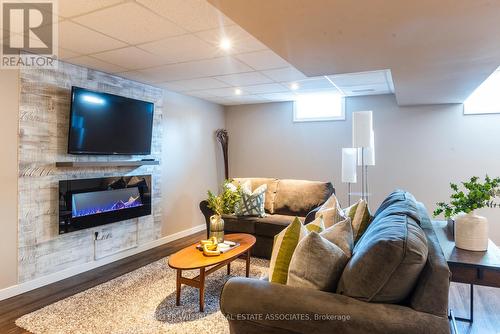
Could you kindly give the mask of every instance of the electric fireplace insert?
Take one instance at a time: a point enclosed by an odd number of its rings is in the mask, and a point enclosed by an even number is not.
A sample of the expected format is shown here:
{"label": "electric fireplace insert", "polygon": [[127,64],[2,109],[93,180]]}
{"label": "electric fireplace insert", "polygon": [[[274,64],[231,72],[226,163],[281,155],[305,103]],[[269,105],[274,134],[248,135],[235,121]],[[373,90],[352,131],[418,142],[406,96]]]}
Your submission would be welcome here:
{"label": "electric fireplace insert", "polygon": [[113,177],[70,180],[59,181],[59,235],[74,231],[98,226],[151,214],[151,175],[146,175],[133,176]]}

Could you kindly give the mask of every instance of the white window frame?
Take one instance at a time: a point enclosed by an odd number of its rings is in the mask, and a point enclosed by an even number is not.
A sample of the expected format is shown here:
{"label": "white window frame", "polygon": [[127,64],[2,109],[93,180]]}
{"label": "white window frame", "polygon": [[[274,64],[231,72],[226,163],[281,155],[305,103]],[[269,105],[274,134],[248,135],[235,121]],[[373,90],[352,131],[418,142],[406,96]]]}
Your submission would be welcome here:
{"label": "white window frame", "polygon": [[293,122],[315,122],[336,121],[344,121],[346,120],[345,111],[345,96],[341,96],[341,116],[321,117],[301,118],[297,117],[297,107],[296,109],[297,104],[296,101],[293,101]]}
{"label": "white window frame", "polygon": [[[499,68],[489,76],[466,100],[462,105],[463,111],[463,115],[467,116],[482,115],[496,115],[500,114],[500,98],[496,92],[500,83],[500,68]],[[482,96],[481,102],[485,102],[489,105],[486,108],[484,104],[480,103],[475,105],[470,103],[470,98],[479,98],[474,94],[484,94],[485,87],[490,94]],[[495,80],[496,85],[491,86],[493,80]],[[487,99],[491,97],[491,101]]]}

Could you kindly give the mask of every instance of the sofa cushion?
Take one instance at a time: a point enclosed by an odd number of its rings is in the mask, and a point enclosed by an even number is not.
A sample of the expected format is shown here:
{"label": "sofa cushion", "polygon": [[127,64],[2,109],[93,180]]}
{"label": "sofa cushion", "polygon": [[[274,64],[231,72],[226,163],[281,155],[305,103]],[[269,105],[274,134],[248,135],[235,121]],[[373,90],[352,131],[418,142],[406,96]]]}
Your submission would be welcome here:
{"label": "sofa cushion", "polygon": [[399,303],[407,298],[414,287],[427,260],[428,248],[425,234],[415,220],[404,214],[391,214],[372,222],[363,236],[355,246],[352,258],[346,266],[337,289],[338,293],[350,296],[364,301],[390,303]]}
{"label": "sofa cushion", "polygon": [[270,213],[274,213],[273,207],[277,189],[278,179],[274,178],[233,178],[233,184],[237,185],[241,185],[246,181],[250,181],[251,185],[251,190],[253,191],[263,184],[267,184],[267,189],[265,193],[265,198],[264,207],[266,212]]}
{"label": "sofa cushion", "polygon": [[339,246],[331,242],[316,232],[311,232],[299,243],[293,254],[288,271],[287,286],[310,288],[318,290],[334,292],[345,265],[348,262],[349,258]]}
{"label": "sofa cushion", "polygon": [[[272,238],[279,233],[290,224],[291,224],[295,217],[291,216],[274,214],[272,215],[267,215],[266,217],[262,218],[255,219],[255,234],[261,236],[267,236]],[[303,219],[301,216],[300,220],[303,221]]]}
{"label": "sofa cushion", "polygon": [[374,216],[374,220],[382,218],[388,215],[395,214],[404,214],[410,217],[418,223],[420,223],[420,216],[417,209],[415,197],[410,193],[399,189],[392,192],[382,203],[377,210]]}
{"label": "sofa cushion", "polygon": [[301,216],[305,217],[310,211],[324,203],[333,192],[333,187],[331,183],[327,182],[323,182],[299,180],[285,180],[279,180],[278,187],[274,203],[274,213],[285,215]]}
{"label": "sofa cushion", "polygon": [[255,224],[257,220],[261,218],[248,216],[249,217],[238,217],[234,215],[222,215],[224,222],[224,231],[227,233],[242,233],[255,234]]}
{"label": "sofa cushion", "polygon": [[419,202],[416,202],[417,210],[417,212],[420,218],[420,226],[423,228],[432,228],[431,218],[430,218],[426,208],[423,203]]}

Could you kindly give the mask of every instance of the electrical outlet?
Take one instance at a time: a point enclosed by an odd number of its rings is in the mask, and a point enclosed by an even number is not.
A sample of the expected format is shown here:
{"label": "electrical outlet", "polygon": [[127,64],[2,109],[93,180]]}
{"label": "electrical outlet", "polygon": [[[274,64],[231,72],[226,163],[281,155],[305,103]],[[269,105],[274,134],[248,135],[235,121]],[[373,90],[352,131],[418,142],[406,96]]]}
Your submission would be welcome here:
{"label": "electrical outlet", "polygon": [[111,232],[103,231],[96,231],[94,234],[95,237],[94,240],[97,241],[107,240],[112,238],[112,234]]}

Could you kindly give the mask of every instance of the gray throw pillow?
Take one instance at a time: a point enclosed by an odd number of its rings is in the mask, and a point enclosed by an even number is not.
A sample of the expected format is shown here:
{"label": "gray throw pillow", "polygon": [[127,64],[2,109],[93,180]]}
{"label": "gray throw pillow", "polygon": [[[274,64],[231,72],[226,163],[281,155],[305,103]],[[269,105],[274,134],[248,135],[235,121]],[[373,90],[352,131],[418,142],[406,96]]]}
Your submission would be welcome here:
{"label": "gray throw pillow", "polygon": [[335,291],[338,281],[349,258],[340,247],[329,241],[316,232],[311,232],[298,244],[292,257],[289,268],[287,283],[289,286],[311,288],[324,291]]}
{"label": "gray throw pillow", "polygon": [[369,302],[394,303],[399,303],[406,299],[413,289],[426,262],[428,253],[427,239],[424,232],[415,220],[405,214],[390,214],[372,222],[363,236],[356,245],[352,257],[344,270],[337,289],[337,293],[345,295]]}
{"label": "gray throw pillow", "polygon": [[350,258],[352,254],[353,244],[354,244],[353,235],[353,231],[351,222],[351,218],[347,218],[339,222],[323,231],[320,235],[329,241],[335,244],[344,251],[345,254]]}

